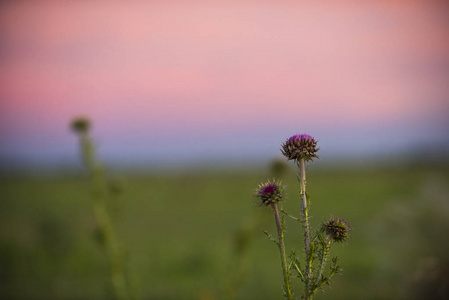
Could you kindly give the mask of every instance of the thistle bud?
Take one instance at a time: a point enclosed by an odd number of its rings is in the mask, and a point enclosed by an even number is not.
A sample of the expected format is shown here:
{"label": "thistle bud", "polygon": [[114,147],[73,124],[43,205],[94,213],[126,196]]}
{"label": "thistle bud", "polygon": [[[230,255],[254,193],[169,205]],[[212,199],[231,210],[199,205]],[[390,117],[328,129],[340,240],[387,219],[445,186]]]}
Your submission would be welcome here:
{"label": "thistle bud", "polygon": [[304,159],[307,161],[312,160],[312,158],[319,158],[315,153],[321,148],[317,147],[317,142],[312,136],[305,134],[297,134],[287,139],[282,146],[281,152],[285,156],[290,160],[295,160],[297,163],[300,159]]}
{"label": "thistle bud", "polygon": [[284,189],[285,189],[281,182],[274,179],[271,181],[269,180],[260,184],[259,184],[258,188],[255,189],[255,194],[254,196],[260,199],[262,205],[268,206],[274,203],[281,201],[284,196]]}
{"label": "thistle bud", "polygon": [[349,231],[351,231],[352,230],[348,224],[343,220],[339,218],[335,218],[331,216],[330,220],[322,224],[322,229],[333,241],[338,242],[344,242],[349,236]]}
{"label": "thistle bud", "polygon": [[87,133],[89,130],[90,126],[90,122],[88,118],[83,117],[79,117],[75,119],[74,119],[71,124],[71,128],[74,132],[79,133]]}

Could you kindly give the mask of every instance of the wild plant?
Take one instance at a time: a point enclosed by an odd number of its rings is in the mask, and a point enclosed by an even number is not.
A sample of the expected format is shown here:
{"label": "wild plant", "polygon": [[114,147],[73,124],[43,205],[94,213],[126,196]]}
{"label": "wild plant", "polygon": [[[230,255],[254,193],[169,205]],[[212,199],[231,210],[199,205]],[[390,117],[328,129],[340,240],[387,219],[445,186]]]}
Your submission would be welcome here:
{"label": "wild plant", "polygon": [[[258,229],[263,226],[266,221],[260,213],[260,212],[253,211],[252,215],[247,217],[244,224],[241,224],[234,233],[232,246],[232,258],[229,266],[228,279],[222,293],[223,299],[232,300],[237,298],[237,295],[240,289],[248,278],[249,269],[251,268],[248,258],[248,252],[254,241],[258,236]],[[274,159],[269,163],[269,171],[271,175],[278,178],[282,178],[287,171],[288,167],[284,160]]]}
{"label": "wild plant", "polygon": [[[286,300],[299,299],[312,300],[317,291],[322,289],[325,284],[329,285],[332,277],[336,274],[341,272],[337,257],[332,258],[329,269],[326,268],[330,254],[331,248],[334,243],[344,243],[349,236],[350,226],[340,218],[331,217],[328,221],[323,222],[320,228],[311,235],[311,228],[309,222],[310,197],[306,190],[306,164],[320,157],[315,153],[321,148],[317,147],[317,142],[312,136],[305,134],[298,134],[289,138],[283,143],[281,151],[286,158],[295,162],[298,168],[298,180],[300,187],[299,197],[301,210],[299,218],[286,212],[281,206],[285,196],[285,186],[279,181],[274,179],[263,182],[255,189],[255,195],[258,199],[261,206],[270,206],[274,214],[277,231],[277,239],[266,231],[265,233],[279,248],[283,278],[283,292]],[[301,263],[297,250],[293,250],[287,259],[284,240],[285,224],[285,215],[301,223],[303,232],[304,252],[304,259]],[[299,298],[294,298],[290,279],[293,277],[298,278],[304,285]]]}
{"label": "wild plant", "polygon": [[91,184],[91,195],[94,213],[98,226],[97,235],[102,245],[103,245],[110,260],[110,265],[111,281],[113,289],[113,293],[116,299],[123,300],[134,298],[130,292],[127,279],[125,275],[124,258],[123,252],[117,236],[113,220],[117,218],[120,210],[118,206],[119,198],[123,190],[123,180],[118,179],[108,182],[105,175],[105,167],[97,160],[96,150],[92,140],[89,135],[90,121],[85,118],[76,118],[71,124],[72,130],[78,135],[82,159],[85,167],[89,175]]}

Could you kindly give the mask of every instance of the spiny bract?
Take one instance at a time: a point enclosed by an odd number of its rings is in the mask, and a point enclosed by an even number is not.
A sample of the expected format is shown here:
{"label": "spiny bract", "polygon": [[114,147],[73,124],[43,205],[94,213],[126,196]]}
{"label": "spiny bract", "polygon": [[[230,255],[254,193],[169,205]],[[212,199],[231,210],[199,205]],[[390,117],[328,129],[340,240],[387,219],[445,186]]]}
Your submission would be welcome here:
{"label": "spiny bract", "polygon": [[285,193],[284,192],[284,187],[280,181],[276,181],[275,179],[271,180],[268,180],[265,182],[259,184],[258,188],[255,189],[255,194],[254,196],[260,199],[261,203],[261,205],[269,206],[269,205],[277,202],[282,201],[283,198]]}
{"label": "spiny bract", "polygon": [[331,216],[330,220],[322,224],[322,228],[333,241],[340,242],[344,242],[349,236],[349,231],[351,231],[352,230],[348,224],[343,220],[339,218],[335,218]]}
{"label": "spiny bract", "polygon": [[319,156],[315,153],[321,148],[317,147],[317,142],[312,136],[305,134],[298,134],[292,136],[286,140],[282,146],[281,152],[285,156],[290,160],[295,160],[297,163],[300,159],[304,159],[307,161],[311,160],[314,158],[319,158]]}

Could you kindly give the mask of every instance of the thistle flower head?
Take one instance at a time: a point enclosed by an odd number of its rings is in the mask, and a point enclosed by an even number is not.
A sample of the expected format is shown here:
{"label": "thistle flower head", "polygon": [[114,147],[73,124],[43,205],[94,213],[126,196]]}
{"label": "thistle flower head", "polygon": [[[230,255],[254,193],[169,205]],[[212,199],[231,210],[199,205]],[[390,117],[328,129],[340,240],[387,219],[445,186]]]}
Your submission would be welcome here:
{"label": "thistle flower head", "polygon": [[345,221],[339,218],[335,218],[331,216],[330,220],[322,224],[322,230],[325,231],[328,236],[334,241],[339,242],[343,242],[349,237],[349,233],[352,229]]}
{"label": "thistle flower head", "polygon": [[255,193],[254,196],[260,199],[262,205],[268,206],[274,203],[281,201],[285,194],[284,189],[285,189],[281,182],[274,179],[272,180],[268,180],[265,182],[260,183],[258,187],[255,189]]}
{"label": "thistle flower head", "polygon": [[317,141],[311,136],[307,134],[298,134],[292,136],[286,140],[282,146],[281,152],[285,156],[290,160],[295,160],[297,163],[300,159],[304,159],[307,161],[311,160],[314,158],[319,158],[316,152],[321,148],[317,147]]}
{"label": "thistle flower head", "polygon": [[85,133],[89,131],[90,126],[90,122],[88,118],[82,117],[78,117],[73,120],[71,124],[71,128],[74,132],[79,133]]}

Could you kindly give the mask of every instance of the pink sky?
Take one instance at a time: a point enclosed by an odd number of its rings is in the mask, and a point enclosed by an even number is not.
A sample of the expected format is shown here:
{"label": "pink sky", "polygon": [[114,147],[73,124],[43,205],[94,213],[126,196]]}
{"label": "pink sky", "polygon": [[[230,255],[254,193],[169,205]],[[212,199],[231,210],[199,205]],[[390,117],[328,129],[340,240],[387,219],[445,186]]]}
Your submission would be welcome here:
{"label": "pink sky", "polygon": [[[318,132],[324,137],[334,134],[336,129],[358,135],[365,131],[378,134],[401,128],[395,135],[402,136],[404,128],[424,128],[419,134],[446,130],[449,105],[449,7],[446,1],[351,1],[139,1],[125,3],[118,1],[58,1],[20,2],[11,1],[0,4],[0,89],[2,152],[6,158],[21,152],[16,149],[27,145],[43,152],[52,147],[67,151],[59,145],[72,138],[67,132],[67,124],[72,117],[80,114],[90,116],[109,147],[120,147],[119,137],[151,152],[151,145],[160,145],[160,152],[169,145],[163,138],[182,134],[187,140],[190,135],[206,144],[211,135],[223,135],[229,139],[227,144],[266,132],[292,134],[299,131]],[[107,142],[111,138],[117,139],[117,144]],[[405,135],[413,142],[413,133]],[[22,155],[31,155],[28,149]]]}

